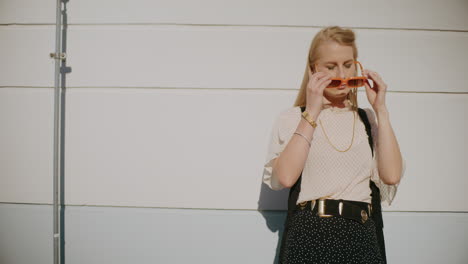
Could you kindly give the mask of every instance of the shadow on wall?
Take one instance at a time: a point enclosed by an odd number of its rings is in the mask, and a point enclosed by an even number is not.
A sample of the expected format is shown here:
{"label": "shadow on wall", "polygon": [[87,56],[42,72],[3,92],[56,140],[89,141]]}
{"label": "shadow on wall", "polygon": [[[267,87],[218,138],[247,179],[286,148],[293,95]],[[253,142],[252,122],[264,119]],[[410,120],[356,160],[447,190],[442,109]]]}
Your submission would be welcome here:
{"label": "shadow on wall", "polygon": [[258,209],[266,221],[266,225],[273,233],[278,232],[278,238],[276,250],[275,255],[274,264],[278,263],[280,246],[284,230],[284,224],[286,219],[287,211],[287,205],[289,190],[289,188],[286,188],[279,191],[275,191],[271,189],[265,184],[262,181],[261,185],[259,198],[258,203]]}

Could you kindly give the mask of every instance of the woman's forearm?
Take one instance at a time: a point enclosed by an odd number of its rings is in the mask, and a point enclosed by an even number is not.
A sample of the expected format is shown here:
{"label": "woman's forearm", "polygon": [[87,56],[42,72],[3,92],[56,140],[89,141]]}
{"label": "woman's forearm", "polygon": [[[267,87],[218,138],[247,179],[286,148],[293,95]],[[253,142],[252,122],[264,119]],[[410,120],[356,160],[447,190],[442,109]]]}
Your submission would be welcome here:
{"label": "woman's forearm", "polygon": [[[293,134],[290,140],[284,149],[276,159],[273,165],[273,176],[277,178],[278,182],[283,186],[287,188],[292,187],[299,177],[304,167],[309,152],[310,146],[303,137],[295,134]],[[295,131],[305,136],[310,140],[311,140],[315,129],[304,119],[302,117]],[[315,116],[313,116],[315,121]]]}
{"label": "woman's forearm", "polygon": [[390,122],[388,110],[384,106],[384,108],[377,110],[376,114],[378,122],[378,139],[376,149],[378,157],[377,161],[378,169],[380,177],[384,183],[392,185],[399,183],[401,179],[402,163],[402,158],[398,142],[395,135]]}

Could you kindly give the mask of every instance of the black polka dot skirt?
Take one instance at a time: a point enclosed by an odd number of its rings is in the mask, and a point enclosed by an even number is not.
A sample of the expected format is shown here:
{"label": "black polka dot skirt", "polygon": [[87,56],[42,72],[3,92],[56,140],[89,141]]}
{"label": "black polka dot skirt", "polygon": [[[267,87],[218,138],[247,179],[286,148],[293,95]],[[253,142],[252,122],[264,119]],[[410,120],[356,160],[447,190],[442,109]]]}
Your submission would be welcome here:
{"label": "black polka dot skirt", "polygon": [[353,220],[341,217],[320,217],[314,214],[309,210],[298,210],[287,218],[281,244],[279,259],[279,264],[328,263],[356,263],[383,264],[385,263],[380,254],[376,233],[375,223],[371,217],[363,224]]}

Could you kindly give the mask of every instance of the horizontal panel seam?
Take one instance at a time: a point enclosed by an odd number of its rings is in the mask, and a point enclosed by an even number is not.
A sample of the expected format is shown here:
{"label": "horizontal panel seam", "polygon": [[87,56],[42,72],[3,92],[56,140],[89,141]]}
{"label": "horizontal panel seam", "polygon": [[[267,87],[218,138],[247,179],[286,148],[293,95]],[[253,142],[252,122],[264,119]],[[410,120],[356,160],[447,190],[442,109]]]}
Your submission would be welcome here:
{"label": "horizontal panel seam", "polygon": [[[277,25],[255,24],[197,24],[175,23],[68,23],[67,26],[184,26],[207,27],[261,27],[270,28],[274,27],[283,28],[322,28],[326,25],[321,26],[309,25]],[[354,29],[381,30],[386,30],[397,31],[401,30],[408,31],[428,31],[451,32],[468,32],[468,29],[464,30],[460,29],[451,29],[429,28],[409,28],[401,27],[403,28],[385,27],[347,27]],[[54,26],[56,23],[1,23],[0,26]]]}
{"label": "horizontal panel seam", "polygon": [[[163,209],[186,210],[199,210],[214,211],[212,210],[221,211],[247,211],[270,212],[285,212],[288,210],[269,210],[247,209],[235,209],[213,208],[197,208],[175,207],[155,207],[133,206],[122,206],[100,205],[84,205],[70,204],[66,204],[65,207],[91,207],[114,208],[124,208],[147,209]],[[387,210],[386,211],[384,207],[384,212],[390,212],[413,213],[468,213],[468,211],[418,211],[396,210]],[[48,205],[52,206],[54,204],[42,203],[22,203],[4,202],[0,202],[0,205]]]}
{"label": "horizontal panel seam", "polygon": [[[241,90],[264,91],[299,91],[295,88],[213,88],[191,87],[148,87],[126,86],[70,86],[65,88],[68,89],[123,89],[144,89],[167,90],[208,90],[212,91],[221,90],[237,91]],[[409,93],[422,94],[420,93],[429,94],[468,94],[468,92],[461,92],[439,91],[405,91],[391,90],[387,90],[387,93]],[[40,89],[45,88],[49,89],[54,89],[54,87],[42,86],[0,86],[0,89],[17,88],[31,88]],[[360,92],[365,92],[361,90]]]}

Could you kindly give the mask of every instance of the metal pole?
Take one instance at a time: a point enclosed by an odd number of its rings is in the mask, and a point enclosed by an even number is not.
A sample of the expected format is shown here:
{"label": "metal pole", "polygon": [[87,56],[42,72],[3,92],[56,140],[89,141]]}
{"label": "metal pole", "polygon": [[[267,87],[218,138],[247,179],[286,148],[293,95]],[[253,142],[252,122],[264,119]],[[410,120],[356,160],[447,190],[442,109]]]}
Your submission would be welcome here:
{"label": "metal pole", "polygon": [[62,60],[61,45],[61,36],[62,18],[61,13],[62,11],[61,0],[57,0],[56,7],[56,38],[54,60],[55,58],[55,67],[54,110],[54,136],[53,173],[53,241],[54,249],[53,254],[54,264],[59,264],[61,251],[60,242],[61,236],[60,231],[60,220],[59,209],[60,202],[59,198],[60,188],[60,153],[61,145],[60,147],[61,115],[61,97],[60,74],[60,69]]}

